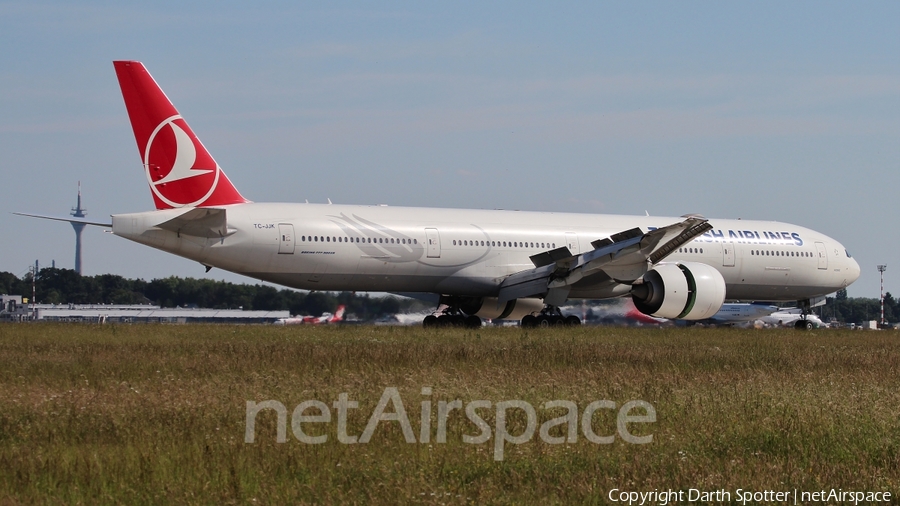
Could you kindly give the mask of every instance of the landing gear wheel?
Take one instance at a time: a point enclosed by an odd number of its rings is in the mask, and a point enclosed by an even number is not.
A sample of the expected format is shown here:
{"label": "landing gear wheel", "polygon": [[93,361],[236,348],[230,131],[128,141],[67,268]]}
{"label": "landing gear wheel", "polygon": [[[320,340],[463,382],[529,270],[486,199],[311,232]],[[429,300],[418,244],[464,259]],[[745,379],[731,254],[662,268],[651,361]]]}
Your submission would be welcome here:
{"label": "landing gear wheel", "polygon": [[433,315],[429,315],[424,318],[423,323],[423,328],[433,328],[439,325],[438,317]]}
{"label": "landing gear wheel", "polygon": [[795,322],[795,328],[799,330],[812,330],[816,327],[812,321],[804,319],[802,319]]}
{"label": "landing gear wheel", "polygon": [[553,317],[549,315],[541,315],[537,317],[537,327],[546,328],[550,327],[553,323]]}
{"label": "landing gear wheel", "polygon": [[569,326],[579,326],[581,325],[581,321],[578,317],[574,315],[571,315],[565,318],[565,324]]}
{"label": "landing gear wheel", "polygon": [[455,326],[455,317],[452,315],[447,315],[445,314],[437,317],[438,322],[438,326],[443,328]]}
{"label": "landing gear wheel", "polygon": [[466,328],[480,328],[482,325],[482,321],[480,317],[473,315],[465,317],[464,323]]}
{"label": "landing gear wheel", "polygon": [[524,316],[521,321],[521,326],[525,328],[533,328],[537,326],[537,318],[533,315],[529,314]]}

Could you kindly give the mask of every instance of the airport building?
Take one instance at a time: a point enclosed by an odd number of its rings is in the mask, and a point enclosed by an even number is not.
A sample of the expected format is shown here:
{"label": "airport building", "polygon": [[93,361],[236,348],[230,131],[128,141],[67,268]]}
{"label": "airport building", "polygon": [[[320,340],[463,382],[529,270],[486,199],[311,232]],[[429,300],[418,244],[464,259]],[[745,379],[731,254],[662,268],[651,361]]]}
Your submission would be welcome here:
{"label": "airport building", "polygon": [[35,321],[58,322],[107,323],[214,323],[259,324],[272,323],[281,318],[290,317],[289,311],[247,311],[239,309],[164,308],[154,305],[113,305],[93,304],[89,305],[71,304],[29,304],[20,296],[0,295],[0,321]]}

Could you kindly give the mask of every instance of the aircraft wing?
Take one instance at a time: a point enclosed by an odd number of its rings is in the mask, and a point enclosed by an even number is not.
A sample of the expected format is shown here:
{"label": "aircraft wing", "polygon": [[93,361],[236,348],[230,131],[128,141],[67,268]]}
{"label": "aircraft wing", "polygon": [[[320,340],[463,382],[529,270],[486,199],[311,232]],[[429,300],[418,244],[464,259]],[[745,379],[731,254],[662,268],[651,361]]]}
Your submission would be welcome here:
{"label": "aircraft wing", "polygon": [[572,286],[585,277],[602,272],[615,281],[629,284],[641,277],[655,264],[659,262],[679,247],[712,228],[707,219],[700,216],[687,216],[684,221],[646,232],[638,228],[627,230],[593,242],[594,249],[574,256],[566,246],[531,256],[536,268],[512,274],[501,283],[498,299],[501,305],[512,299],[530,297],[543,297],[546,304],[559,305],[565,301]]}

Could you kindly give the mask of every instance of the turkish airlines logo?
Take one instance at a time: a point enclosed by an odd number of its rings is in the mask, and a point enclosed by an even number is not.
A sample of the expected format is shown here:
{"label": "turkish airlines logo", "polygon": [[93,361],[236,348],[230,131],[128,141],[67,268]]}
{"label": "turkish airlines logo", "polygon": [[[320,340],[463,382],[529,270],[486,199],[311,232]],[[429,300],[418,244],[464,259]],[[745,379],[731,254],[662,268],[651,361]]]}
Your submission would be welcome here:
{"label": "turkish airlines logo", "polygon": [[175,115],[161,122],[151,134],[148,140],[143,159],[146,174],[152,191],[163,202],[173,207],[194,206],[200,205],[210,197],[217,186],[221,170],[206,150],[193,134],[181,115]]}

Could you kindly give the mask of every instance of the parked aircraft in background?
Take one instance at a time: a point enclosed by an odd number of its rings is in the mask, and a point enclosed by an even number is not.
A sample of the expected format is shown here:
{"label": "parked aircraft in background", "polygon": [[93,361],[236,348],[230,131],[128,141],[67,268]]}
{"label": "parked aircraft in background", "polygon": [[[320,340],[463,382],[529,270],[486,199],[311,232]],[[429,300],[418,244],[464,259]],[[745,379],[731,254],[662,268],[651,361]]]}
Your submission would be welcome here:
{"label": "parked aircraft in background", "polygon": [[768,325],[789,326],[801,327],[809,329],[826,326],[815,314],[806,314],[805,316],[800,308],[792,308],[774,312],[769,315],[759,318],[759,320]]}
{"label": "parked aircraft in background", "polygon": [[279,319],[272,323],[276,325],[312,324],[314,325],[336,323],[341,322],[346,309],[344,305],[340,305],[333,314],[328,312],[323,313],[321,316],[301,316]]}
{"label": "parked aircraft in background", "polygon": [[752,322],[769,315],[779,310],[778,306],[762,303],[725,303],[716,314],[709,318],[709,322],[714,324],[723,325],[746,322]]}
{"label": "parked aircraft in background", "polygon": [[636,309],[633,309],[624,315],[625,319],[642,325],[659,325],[672,322],[673,321],[665,318],[659,318],[644,314]]}
{"label": "parked aircraft in background", "polygon": [[[783,309],[778,306],[764,303],[725,303],[717,313],[708,319],[697,322],[698,323],[713,325],[734,325],[755,322],[771,325],[792,325],[801,318],[801,312],[800,308]],[[665,324],[674,321],[669,319],[657,318],[643,314],[629,303],[630,308],[623,314],[626,320],[644,325]],[[811,313],[808,317],[818,326],[824,326],[820,320]],[[777,319],[767,318],[771,315],[779,317]]]}
{"label": "parked aircraft in background", "polygon": [[[456,324],[481,325],[481,319],[521,319],[523,326],[579,323],[578,317],[564,317],[558,308],[568,300],[630,297],[641,313],[659,318],[701,320],[713,317],[727,300],[794,301],[806,309],[817,299],[852,284],[859,276],[859,266],[840,242],[813,230],[782,222],[708,219],[698,215],[675,217],[628,216],[487,210],[275,203],[252,203],[241,195],[141,63],[117,60],[114,64],[156,211],[113,215],[110,224],[60,218],[64,221],[111,226],[113,234],[214,267],[291,287],[314,290],[436,293],[447,310],[424,318],[424,325]],[[564,187],[550,185],[551,191],[565,191]],[[632,192],[639,198],[639,185]]]}

